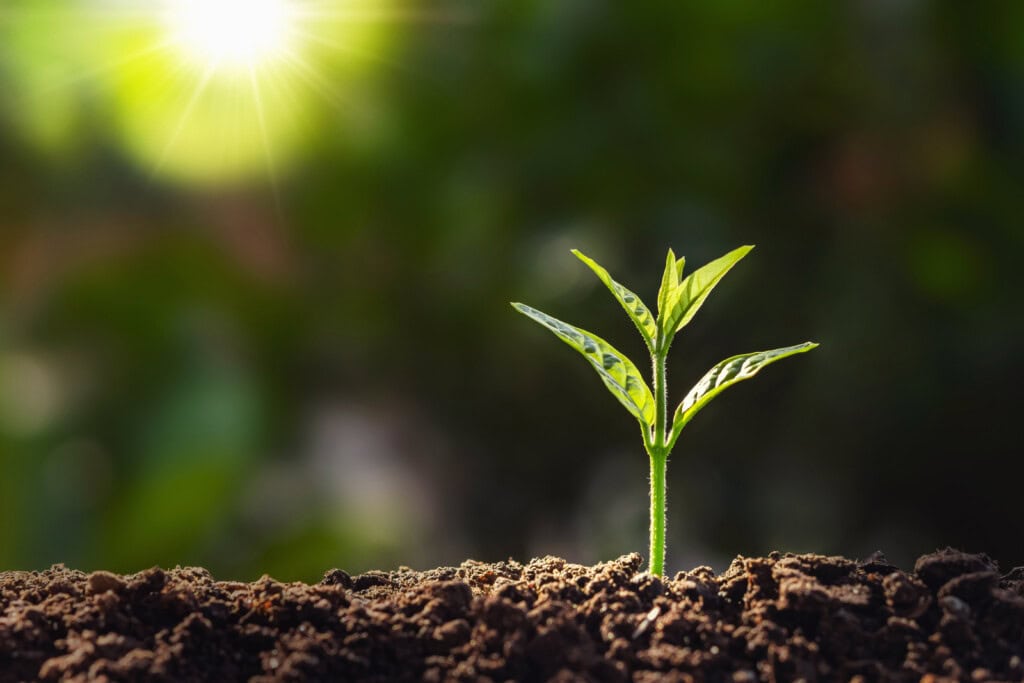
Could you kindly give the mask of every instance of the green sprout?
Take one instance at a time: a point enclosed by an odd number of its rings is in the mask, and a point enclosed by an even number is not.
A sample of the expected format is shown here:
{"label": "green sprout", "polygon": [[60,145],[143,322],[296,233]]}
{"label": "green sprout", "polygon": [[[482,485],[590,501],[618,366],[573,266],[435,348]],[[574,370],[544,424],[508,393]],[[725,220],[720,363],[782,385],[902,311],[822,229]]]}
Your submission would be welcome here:
{"label": "green sprout", "polygon": [[669,250],[658,297],[658,314],[656,319],[637,295],[612,279],[607,270],[577,250],[571,252],[587,265],[608,288],[637,327],[650,353],[653,370],[653,393],[634,364],[624,355],[598,336],[520,303],[511,303],[514,308],[543,326],[583,355],[592,365],[608,389],[640,423],[644,445],[650,460],[651,484],[649,572],[660,577],[664,570],[666,503],[666,471],[668,458],[683,429],[696,414],[720,393],[732,385],[752,377],[768,365],[784,358],[814,349],[818,344],[809,342],[793,346],[732,356],[712,367],[688,393],[668,420],[667,404],[666,359],[675,334],[689,323],[717,284],[753,247],[743,246],[707,264],[683,278],[684,261]]}

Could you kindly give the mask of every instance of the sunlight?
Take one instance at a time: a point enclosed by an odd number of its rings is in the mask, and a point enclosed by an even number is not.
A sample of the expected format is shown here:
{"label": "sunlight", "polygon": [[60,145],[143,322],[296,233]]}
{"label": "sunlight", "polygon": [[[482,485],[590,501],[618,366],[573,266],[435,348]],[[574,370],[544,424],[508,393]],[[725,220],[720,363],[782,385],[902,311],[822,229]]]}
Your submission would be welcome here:
{"label": "sunlight", "polygon": [[465,24],[467,16],[437,6],[436,0],[365,0],[0,0],[0,115],[6,116],[42,149],[58,158],[74,159],[86,127],[100,121],[123,152],[152,177],[168,182],[214,186],[267,182],[277,195],[277,181],[327,138],[360,147],[382,140],[390,133],[386,112],[380,108],[375,81],[381,66],[416,78],[416,73],[388,55],[399,35],[396,24]]}
{"label": "sunlight", "polygon": [[166,19],[173,41],[192,59],[200,62],[202,66],[217,65],[247,69],[279,56],[289,48],[289,36],[294,15],[294,9],[288,0],[167,0]]}

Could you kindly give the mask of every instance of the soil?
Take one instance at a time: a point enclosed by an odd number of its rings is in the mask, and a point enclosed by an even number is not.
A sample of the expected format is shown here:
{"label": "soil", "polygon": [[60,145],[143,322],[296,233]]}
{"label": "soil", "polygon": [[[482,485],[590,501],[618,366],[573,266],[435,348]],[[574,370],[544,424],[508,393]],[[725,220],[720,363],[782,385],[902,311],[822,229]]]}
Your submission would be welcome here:
{"label": "soil", "polygon": [[101,571],[87,574],[57,566],[43,572],[0,573],[0,681],[527,681],[692,682],[871,681],[1024,681],[1024,567],[1002,575],[989,557],[948,550],[920,557],[911,573],[899,570],[878,554],[859,562],[839,557],[772,554],[765,558],[737,558],[723,575],[704,567],[661,580],[642,572],[638,554],[588,568],[549,557],[525,564],[464,562],[460,567],[423,571],[371,572],[354,577],[332,569],[319,584],[282,583],[266,577],[252,583],[215,581],[205,569],[152,569],[126,577]]}

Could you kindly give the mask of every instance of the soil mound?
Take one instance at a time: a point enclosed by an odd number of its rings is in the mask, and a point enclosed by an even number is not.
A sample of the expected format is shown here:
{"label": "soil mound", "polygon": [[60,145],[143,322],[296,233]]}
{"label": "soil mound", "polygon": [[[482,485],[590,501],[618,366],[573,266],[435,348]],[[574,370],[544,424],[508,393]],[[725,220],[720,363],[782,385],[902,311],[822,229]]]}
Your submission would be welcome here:
{"label": "soil mound", "polygon": [[772,554],[765,558],[737,558],[721,576],[705,567],[660,580],[642,572],[638,554],[588,568],[548,556],[526,564],[465,562],[459,567],[425,571],[372,572],[353,577],[340,570],[330,570],[319,584],[281,583],[267,577],[252,583],[219,582],[202,568],[152,569],[127,577],[104,572],[87,574],[56,566],[44,572],[0,572],[0,682],[43,681],[631,681],[708,682],[855,681],[1024,681],[1024,567],[1002,576],[989,557],[947,550],[919,558],[912,572],[900,571],[879,554],[860,562],[838,557]]}

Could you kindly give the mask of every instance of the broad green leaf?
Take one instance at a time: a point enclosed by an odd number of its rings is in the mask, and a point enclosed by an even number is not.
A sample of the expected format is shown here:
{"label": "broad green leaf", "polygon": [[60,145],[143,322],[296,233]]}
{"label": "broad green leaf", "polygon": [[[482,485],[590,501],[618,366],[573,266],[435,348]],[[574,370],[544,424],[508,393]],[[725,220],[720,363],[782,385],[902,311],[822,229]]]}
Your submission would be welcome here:
{"label": "broad green leaf", "polygon": [[810,341],[799,345],[738,355],[722,361],[709,370],[704,376],[690,391],[675,411],[673,421],[672,436],[674,439],[691,418],[720,393],[731,386],[754,376],[764,367],[784,358],[809,351],[815,348],[819,345]]}
{"label": "broad green leaf", "polygon": [[671,247],[667,253],[665,269],[658,295],[658,312],[660,318],[668,310],[680,281],[680,276],[677,259]]}
{"label": "broad green leaf", "polygon": [[682,280],[676,289],[669,310],[662,313],[659,319],[659,331],[662,336],[661,343],[662,349],[667,348],[676,332],[690,322],[713,289],[737,262],[741,260],[754,246],[750,245],[738,248],[698,269]]}
{"label": "broad green leaf", "polygon": [[611,278],[607,270],[578,250],[573,249],[572,253],[590,268],[607,287],[622,306],[638,329],[649,349],[653,350],[654,340],[657,333],[657,323],[649,310],[637,295]]}
{"label": "broad green leaf", "polygon": [[597,372],[610,392],[643,424],[649,426],[653,424],[655,417],[655,403],[652,393],[631,361],[605,341],[591,333],[566,323],[522,303],[511,303],[515,309],[548,329],[565,342],[585,356]]}

